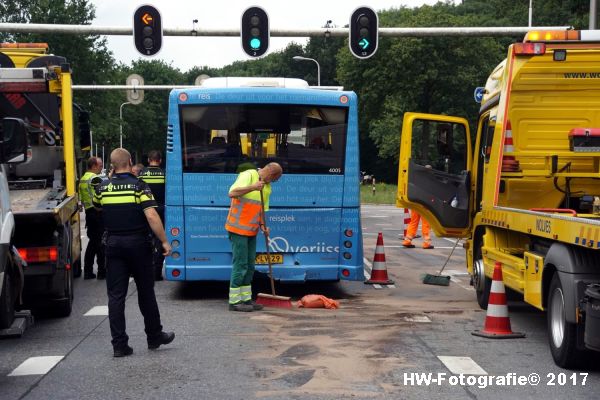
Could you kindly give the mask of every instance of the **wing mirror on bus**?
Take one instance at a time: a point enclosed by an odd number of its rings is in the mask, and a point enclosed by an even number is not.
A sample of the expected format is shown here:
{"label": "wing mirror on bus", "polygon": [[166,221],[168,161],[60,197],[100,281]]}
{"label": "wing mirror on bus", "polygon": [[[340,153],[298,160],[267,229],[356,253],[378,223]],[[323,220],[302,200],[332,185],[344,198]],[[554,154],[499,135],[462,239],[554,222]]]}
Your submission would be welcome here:
{"label": "wing mirror on bus", "polygon": [[27,130],[23,120],[16,118],[4,118],[2,121],[2,131],[0,134],[0,163],[22,163],[27,161],[28,149],[28,143]]}

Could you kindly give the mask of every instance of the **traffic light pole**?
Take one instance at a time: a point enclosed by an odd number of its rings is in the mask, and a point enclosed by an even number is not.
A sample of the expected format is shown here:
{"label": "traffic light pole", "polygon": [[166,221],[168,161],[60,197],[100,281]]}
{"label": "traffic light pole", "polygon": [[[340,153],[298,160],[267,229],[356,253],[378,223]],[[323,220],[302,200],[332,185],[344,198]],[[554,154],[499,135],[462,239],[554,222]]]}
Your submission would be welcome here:
{"label": "traffic light pole", "polygon": [[[565,30],[573,27],[567,26],[549,26],[547,27],[468,27],[424,28],[407,27],[401,28],[379,28],[378,32],[380,37],[418,37],[441,36],[464,36],[481,37],[521,35],[533,30]],[[134,30],[130,27],[82,25],[17,23],[0,23],[0,32],[9,33],[52,33],[82,35],[132,36]],[[349,28],[316,28],[314,29],[270,29],[270,37],[348,37]],[[240,29],[196,29],[192,30],[180,28],[163,28],[163,36],[191,36],[214,37],[240,37]]]}

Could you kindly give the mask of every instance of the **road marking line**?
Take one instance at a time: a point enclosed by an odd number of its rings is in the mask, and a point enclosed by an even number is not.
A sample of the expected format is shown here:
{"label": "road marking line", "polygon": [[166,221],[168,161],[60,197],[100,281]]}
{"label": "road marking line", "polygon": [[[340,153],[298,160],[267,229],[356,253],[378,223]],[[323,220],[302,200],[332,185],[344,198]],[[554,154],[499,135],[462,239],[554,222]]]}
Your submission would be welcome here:
{"label": "road marking line", "polygon": [[432,322],[431,319],[426,316],[422,315],[413,315],[412,317],[408,317],[408,316],[403,318],[406,322],[425,323],[430,323]]}
{"label": "road marking line", "polygon": [[442,237],[439,239],[443,239],[450,242],[454,244],[456,243],[456,239],[454,238],[455,239],[451,238]]}
{"label": "road marking line", "polygon": [[381,223],[377,224],[374,225],[378,226],[391,226],[394,224],[384,223]]}
{"label": "road marking line", "polygon": [[393,284],[389,285],[388,286],[387,284],[388,288],[393,288],[394,289],[397,287]]}
{"label": "road marking line", "polygon": [[31,357],[26,360],[10,373],[8,376],[42,375],[46,374],[48,372],[59,362],[65,357],[63,356],[42,356],[40,357]]}
{"label": "road marking line", "polygon": [[379,284],[373,284],[372,286],[376,289],[382,289],[382,286]]}
{"label": "road marking line", "polygon": [[389,216],[381,215],[374,215],[370,216],[365,216],[365,218],[389,218]]}
{"label": "road marking line", "polygon": [[487,375],[489,374],[469,357],[443,356],[436,356],[446,367],[449,371],[456,375]]}
{"label": "road marking line", "polygon": [[445,271],[450,275],[457,276],[461,276],[465,277],[470,275],[469,274],[467,271],[462,271],[451,269]]}
{"label": "road marking line", "polygon": [[89,311],[84,314],[84,316],[107,316],[108,314],[108,306],[96,306],[92,307]]}

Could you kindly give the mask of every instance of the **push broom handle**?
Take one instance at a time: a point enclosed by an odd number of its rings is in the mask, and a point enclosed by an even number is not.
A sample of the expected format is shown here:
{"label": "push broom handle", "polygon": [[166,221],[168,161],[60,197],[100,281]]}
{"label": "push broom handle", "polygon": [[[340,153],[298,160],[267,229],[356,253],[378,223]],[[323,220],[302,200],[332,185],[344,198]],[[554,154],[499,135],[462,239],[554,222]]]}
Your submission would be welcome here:
{"label": "push broom handle", "polygon": [[266,217],[264,207],[264,198],[262,188],[260,191],[261,204],[262,224],[264,229],[263,232],[265,239],[267,258],[269,269],[269,275],[272,294],[274,296],[276,296],[273,276],[271,258],[270,260],[269,240],[267,232]]}

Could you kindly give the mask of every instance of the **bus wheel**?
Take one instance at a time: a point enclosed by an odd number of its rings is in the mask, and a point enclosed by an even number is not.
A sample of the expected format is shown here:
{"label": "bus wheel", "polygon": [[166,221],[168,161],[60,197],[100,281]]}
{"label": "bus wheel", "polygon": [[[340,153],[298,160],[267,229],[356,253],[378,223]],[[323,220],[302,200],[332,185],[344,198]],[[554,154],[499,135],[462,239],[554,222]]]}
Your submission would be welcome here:
{"label": "bus wheel", "polygon": [[557,273],[553,277],[549,289],[547,301],[547,314],[548,336],[551,352],[554,360],[557,365],[563,368],[573,368],[578,366],[585,361],[586,356],[586,352],[577,349],[577,329],[575,324],[566,321],[565,302],[565,298],[564,293],[560,279]]}
{"label": "bus wheel", "polygon": [[491,287],[491,279],[485,276],[485,270],[483,260],[480,258],[474,262],[473,271],[473,285],[475,289],[476,293],[477,301],[481,309],[486,310],[488,306],[489,299]]}

